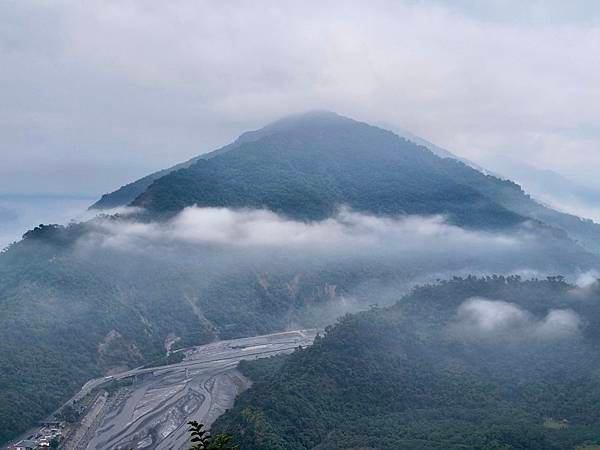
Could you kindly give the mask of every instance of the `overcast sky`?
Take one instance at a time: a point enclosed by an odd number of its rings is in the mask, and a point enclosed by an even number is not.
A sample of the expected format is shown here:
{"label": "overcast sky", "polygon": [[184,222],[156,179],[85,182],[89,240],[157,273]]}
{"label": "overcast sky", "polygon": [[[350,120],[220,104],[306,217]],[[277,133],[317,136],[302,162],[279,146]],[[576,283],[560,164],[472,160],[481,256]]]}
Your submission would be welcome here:
{"label": "overcast sky", "polygon": [[555,170],[582,183],[594,183],[600,169],[600,6],[598,1],[360,1],[212,1],[188,0],[152,1],[56,1],[0,0],[0,192],[93,195],[108,191],[145,174],[223,145],[241,133],[287,114],[309,109],[328,109],[369,122],[395,124],[492,169],[499,160],[512,159],[542,168]]}

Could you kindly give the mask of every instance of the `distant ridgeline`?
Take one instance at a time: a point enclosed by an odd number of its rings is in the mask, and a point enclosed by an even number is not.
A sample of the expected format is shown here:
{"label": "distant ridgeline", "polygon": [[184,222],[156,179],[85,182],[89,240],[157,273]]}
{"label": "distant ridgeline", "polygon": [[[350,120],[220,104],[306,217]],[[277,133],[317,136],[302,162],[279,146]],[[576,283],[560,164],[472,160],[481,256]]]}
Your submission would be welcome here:
{"label": "distant ridgeline", "polygon": [[[315,112],[286,118],[257,131],[245,133],[232,144],[169,169],[149,175],[105,196],[91,207],[101,213],[118,206],[141,207],[137,215],[103,217],[68,226],[44,225],[27,232],[23,239],[0,254],[0,443],[14,436],[62,404],[86,379],[159,359],[165,355],[165,342],[179,336],[178,346],[204,343],[214,339],[263,334],[293,326],[321,326],[331,322],[340,311],[347,311],[358,290],[365,303],[351,307],[358,310],[373,302],[369,285],[390,286],[388,297],[398,300],[399,287],[449,270],[499,272],[528,269],[549,273],[585,271],[600,265],[600,225],[545,208],[527,196],[516,184],[484,174],[456,160],[441,157],[390,132],[328,112]],[[364,214],[388,217],[442,215],[450,223],[478,233],[532,234],[542,245],[539,251],[523,256],[523,260],[493,261],[484,267],[469,257],[453,263],[448,254],[442,262],[426,258],[406,263],[373,255],[367,264],[359,258],[340,260],[313,258],[275,250],[268,254],[246,254],[235,248],[224,254],[218,246],[176,246],[169,242],[145,242],[134,248],[117,234],[107,239],[107,229],[122,229],[134,236],[140,225],[161,224],[191,205],[248,209],[263,208],[306,224],[331,217],[343,206]],[[143,223],[128,229],[135,219]]]}
{"label": "distant ridgeline", "polygon": [[592,449],[600,446],[600,385],[598,378],[600,371],[600,288],[579,290],[558,277],[540,281],[522,281],[517,277],[469,278],[418,288],[391,307],[344,317],[311,347],[288,356],[243,363],[242,371],[256,382],[214,426],[212,430],[234,434],[244,450],[281,450],[373,448],[382,449],[537,449],[541,450]]}

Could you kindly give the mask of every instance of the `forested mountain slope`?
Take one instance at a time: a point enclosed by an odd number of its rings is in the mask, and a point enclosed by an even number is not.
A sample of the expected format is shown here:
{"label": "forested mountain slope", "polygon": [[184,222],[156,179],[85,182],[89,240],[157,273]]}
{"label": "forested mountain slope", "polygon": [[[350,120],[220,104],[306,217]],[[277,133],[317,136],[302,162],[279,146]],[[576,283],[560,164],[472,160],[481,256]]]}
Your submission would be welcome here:
{"label": "forested mountain slope", "polygon": [[100,216],[87,222],[65,226],[41,226],[27,233],[23,239],[0,254],[0,353],[7,356],[0,361],[0,441],[10,438],[55,408],[88,378],[164,357],[166,341],[182,346],[223,338],[262,334],[291,327],[324,326],[345,312],[364,309],[371,303],[387,304],[416,283],[467,273],[579,274],[600,266],[600,257],[573,242],[564,230],[513,210],[514,195],[526,203],[527,199],[516,185],[483,174],[458,162],[442,158],[385,130],[323,111],[286,118],[262,129],[244,134],[235,142],[185,167],[151,179],[105,199],[115,205],[151,181],[151,185],[130,204],[146,209],[132,215]]}
{"label": "forested mountain slope", "polygon": [[93,210],[103,210],[126,206],[136,199],[140,195],[156,180],[174,171],[181,169],[188,168],[200,159],[208,159],[226,152],[232,149],[236,148],[245,143],[254,141],[279,129],[276,123],[258,130],[246,132],[241,135],[233,142],[213,151],[199,155],[187,161],[178,164],[172,167],[155,172],[125,185],[114,191],[103,195],[99,200],[89,208]]}
{"label": "forested mountain slope", "polygon": [[[510,179],[498,174],[498,169],[489,174],[504,181],[500,188],[483,184],[477,185],[483,192],[505,207],[525,216],[533,218],[562,229],[568,232],[569,236],[587,248],[596,252],[600,252],[600,225],[590,220],[571,214],[558,211],[540,202],[533,198],[516,183],[510,181]],[[449,151],[410,133],[403,130],[397,130],[398,134],[408,140],[427,148],[440,157],[458,161],[470,167],[483,173],[489,172],[471,161],[465,160],[455,155]],[[523,171],[530,177],[542,174],[548,177],[544,172],[530,168],[523,167]],[[562,180],[568,192],[572,192],[574,188],[572,183]],[[560,184],[561,178],[555,174],[552,180],[555,184]],[[581,187],[576,196],[584,196],[585,190]]]}
{"label": "forested mountain slope", "polygon": [[358,211],[387,215],[408,214],[428,215],[447,214],[451,223],[482,228],[505,228],[521,224],[526,218],[503,207],[473,187],[485,177],[478,172],[442,159],[425,149],[402,139],[390,132],[330,113],[320,112],[285,119],[270,128],[274,131],[207,160],[201,159],[188,168],[175,171],[157,180],[131,204],[158,215],[177,212],[190,205],[262,208],[303,220],[320,220],[332,215],[340,206],[345,205]]}
{"label": "forested mountain slope", "polygon": [[288,255],[259,255],[225,251],[219,248],[167,245],[152,249],[142,246],[136,249],[111,246],[93,222],[66,227],[43,226],[29,232],[22,241],[0,254],[0,402],[0,442],[10,439],[52,411],[73,394],[88,379],[150,362],[165,362],[166,344],[176,339],[174,348],[235,337],[259,335],[305,324],[324,325],[336,315],[327,308],[339,308],[340,296],[365,278],[377,275],[374,268],[369,270],[343,264],[331,269],[305,261],[290,265]]}
{"label": "forested mountain slope", "polygon": [[[397,137],[390,132],[328,112],[319,111],[287,117],[256,131],[245,133],[231,144],[173,167],[150,175],[103,196],[92,208],[100,209],[131,204],[145,207],[157,214],[172,213],[192,204],[212,206],[266,207],[302,218],[312,219],[325,217],[341,204],[346,204],[361,210],[387,214],[447,214],[452,222],[463,225],[494,227],[511,226],[528,217],[565,233],[589,250],[600,252],[600,225],[588,220],[554,210],[532,199],[516,183],[491,175],[451,158],[442,158],[426,149],[427,145]],[[377,178],[386,183],[384,190]]]}
{"label": "forested mountain slope", "polygon": [[245,450],[353,449],[358,448],[400,449],[573,449],[585,443],[600,443],[599,384],[600,297],[596,289],[580,290],[556,278],[537,281],[522,281],[517,277],[471,277],[418,288],[391,307],[344,317],[310,348],[282,358],[245,363],[242,371],[258,380],[215,425],[216,431],[234,434]]}

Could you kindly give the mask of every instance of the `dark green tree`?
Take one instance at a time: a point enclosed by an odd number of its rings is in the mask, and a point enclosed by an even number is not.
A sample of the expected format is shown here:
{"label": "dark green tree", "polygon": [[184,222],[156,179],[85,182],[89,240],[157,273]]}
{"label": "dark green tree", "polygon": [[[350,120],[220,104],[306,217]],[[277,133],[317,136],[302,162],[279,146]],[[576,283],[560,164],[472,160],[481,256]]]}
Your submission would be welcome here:
{"label": "dark green tree", "polygon": [[80,416],[79,412],[70,404],[67,404],[61,409],[60,414],[61,418],[67,422],[70,423],[74,423],[78,421]]}
{"label": "dark green tree", "polygon": [[196,421],[188,422],[190,432],[192,437],[191,441],[193,444],[190,450],[235,450],[239,449],[239,445],[232,445],[231,442],[233,438],[227,435],[219,434],[212,436],[204,429],[204,425]]}

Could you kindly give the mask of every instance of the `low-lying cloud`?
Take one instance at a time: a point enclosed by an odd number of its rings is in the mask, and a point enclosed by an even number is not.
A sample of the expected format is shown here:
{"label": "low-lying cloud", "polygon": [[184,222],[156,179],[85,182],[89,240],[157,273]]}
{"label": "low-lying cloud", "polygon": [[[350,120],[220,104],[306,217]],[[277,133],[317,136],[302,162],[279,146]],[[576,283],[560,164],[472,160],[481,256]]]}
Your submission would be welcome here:
{"label": "low-lying cloud", "polygon": [[[264,210],[188,207],[168,221],[150,222],[138,221],[135,215],[97,218],[87,223],[88,230],[75,247],[76,256],[84,263],[90,262],[114,276],[138,279],[153,271],[200,285],[199,289],[238,279],[251,286],[258,281],[260,288],[268,290],[268,286],[284,286],[283,295],[289,295],[291,300],[313,303],[331,303],[319,310],[321,315],[332,320],[339,314],[362,309],[372,304],[386,305],[396,303],[411,287],[455,276],[500,274],[521,274],[526,278],[561,273],[565,262],[557,261],[559,253],[555,247],[548,253],[549,242],[523,230],[511,234],[464,229],[450,224],[441,216],[407,216],[385,217],[366,214],[344,208],[327,220],[308,222],[298,221]],[[569,329],[569,315],[552,313],[527,334],[545,339],[557,330],[560,318]],[[531,322],[523,311],[508,308],[497,313],[511,324],[520,313],[520,324]],[[473,323],[475,313],[464,308],[460,317],[477,325],[472,330],[485,331],[485,315]],[[332,289],[324,293],[318,289]]]}
{"label": "low-lying cloud", "polygon": [[597,301],[600,290],[600,273],[595,269],[591,269],[580,273],[575,277],[575,285],[569,292],[571,299],[579,301]]}
{"label": "low-lying cloud", "polygon": [[446,222],[444,216],[376,216],[342,208],[337,214],[325,220],[309,222],[297,221],[266,210],[189,207],[168,221],[152,222],[137,221],[134,215],[115,218],[99,217],[88,223],[91,231],[81,239],[78,248],[83,251],[104,251],[112,254],[137,253],[164,258],[170,255],[210,255],[214,258],[232,258],[240,262],[268,264],[276,256],[283,258],[286,265],[318,264],[322,267],[341,264],[356,264],[385,267],[396,273],[404,273],[413,280],[425,282],[451,275],[484,274],[532,274],[543,277],[547,274],[566,273],[563,251],[557,246],[570,244],[544,240],[526,229],[512,230],[510,234],[461,228]]}
{"label": "low-lying cloud", "polygon": [[434,243],[438,249],[462,247],[466,250],[475,246],[485,246],[491,249],[518,247],[520,241],[514,237],[482,232],[469,231],[447,224],[442,216],[421,217],[416,215],[392,218],[367,215],[345,209],[341,210],[336,216],[319,222],[304,222],[292,220],[266,210],[236,210],[225,208],[210,208],[188,207],[174,218],[166,222],[145,223],[126,220],[96,220],[96,236],[103,246],[126,249],[139,244],[157,243],[166,244],[180,243],[205,245],[210,244],[243,247],[292,247],[301,249],[315,247],[323,249],[351,245],[353,250],[392,244],[396,249],[413,250],[425,247],[430,249]]}
{"label": "low-lying cloud", "polygon": [[[239,282],[245,297],[252,298],[255,288],[270,295],[287,296],[292,303],[311,306],[293,319],[301,323],[331,322],[340,314],[361,310],[372,304],[387,305],[395,303],[413,286],[457,276],[500,274],[520,274],[527,278],[563,273],[564,263],[560,245],[571,245],[539,237],[527,230],[512,230],[511,234],[460,228],[447,222],[443,216],[375,216],[343,208],[327,220],[307,222],[299,221],[265,210],[188,207],[169,220],[144,222],[135,214],[95,218],[86,224],[87,230],[74,248],[75,255],[85,264],[91,263],[94,269],[125,280],[144,280],[152,273],[183,286],[191,286],[202,295],[215,296],[227,291],[223,286]],[[459,338],[500,337],[541,340],[546,341],[576,334],[580,325],[579,317],[570,310],[552,310],[540,318],[514,304],[482,299],[472,299],[460,306],[451,329]]]}
{"label": "low-lying cloud", "polygon": [[600,278],[600,274],[597,270],[593,269],[592,270],[586,271],[578,275],[575,283],[578,288],[583,289],[588,289],[593,286],[597,285]]}
{"label": "low-lying cloud", "polygon": [[545,316],[541,318],[536,317],[528,311],[513,303],[476,297],[467,300],[459,306],[455,322],[451,326],[452,333],[463,338],[472,339],[480,339],[484,338],[514,340],[531,339],[547,341],[575,336],[580,332],[581,320],[573,310],[567,309],[550,309]]}

